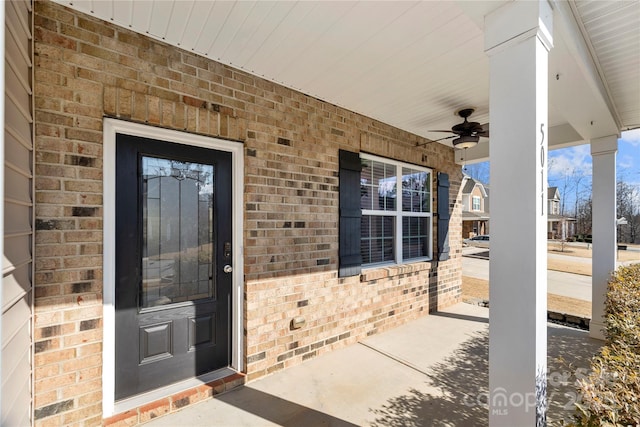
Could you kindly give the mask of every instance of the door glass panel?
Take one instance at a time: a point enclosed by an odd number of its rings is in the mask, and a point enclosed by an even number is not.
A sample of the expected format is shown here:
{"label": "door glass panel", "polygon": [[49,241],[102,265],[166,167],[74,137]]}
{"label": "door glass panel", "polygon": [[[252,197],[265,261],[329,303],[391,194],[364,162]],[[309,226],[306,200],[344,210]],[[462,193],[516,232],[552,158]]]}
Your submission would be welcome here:
{"label": "door glass panel", "polygon": [[142,177],[143,181],[142,198],[142,288],[140,292],[140,307],[145,308],[214,297],[213,270],[213,198],[214,167],[210,165],[152,157],[142,156]]}

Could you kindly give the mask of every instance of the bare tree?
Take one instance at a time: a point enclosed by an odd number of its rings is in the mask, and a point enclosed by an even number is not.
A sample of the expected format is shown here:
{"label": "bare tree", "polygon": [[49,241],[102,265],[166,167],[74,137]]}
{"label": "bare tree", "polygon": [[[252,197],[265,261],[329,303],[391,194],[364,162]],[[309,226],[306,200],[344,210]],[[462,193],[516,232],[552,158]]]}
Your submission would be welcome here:
{"label": "bare tree", "polygon": [[576,217],[577,223],[577,233],[580,235],[587,235],[592,233],[592,198],[590,193],[588,198],[580,201],[578,205],[578,209]]}
{"label": "bare tree", "polygon": [[[565,216],[571,215],[577,217],[581,196],[585,193],[591,193],[591,189],[590,174],[582,168],[574,168],[570,169],[566,169],[561,177],[550,181],[550,184],[554,184],[558,187],[560,195],[560,215]],[[575,197],[573,206],[568,205],[574,196]],[[552,166],[555,159],[550,159],[550,169]]]}
{"label": "bare tree", "polygon": [[618,226],[618,242],[634,243],[640,236],[640,188],[629,184],[621,180],[617,181],[617,218],[625,217],[626,223]]}
{"label": "bare tree", "polygon": [[463,168],[463,173],[480,182],[484,184],[489,184],[489,177],[490,179],[489,170],[489,162],[481,162],[483,163],[478,163],[466,165]]}

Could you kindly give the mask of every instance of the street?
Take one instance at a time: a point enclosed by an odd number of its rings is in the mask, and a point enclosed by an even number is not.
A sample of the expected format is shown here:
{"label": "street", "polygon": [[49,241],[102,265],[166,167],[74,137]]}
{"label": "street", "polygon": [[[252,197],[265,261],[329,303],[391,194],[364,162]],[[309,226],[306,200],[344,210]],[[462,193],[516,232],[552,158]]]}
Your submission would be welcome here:
{"label": "street", "polygon": [[[556,271],[548,270],[548,293],[574,298],[586,301],[591,301],[592,297],[591,292],[591,276],[587,276]],[[464,255],[471,255],[478,253],[486,252],[486,249],[470,247],[465,247],[463,250],[463,276],[472,277],[489,281],[489,259],[475,258]],[[561,257],[570,258],[572,262],[585,263],[591,263],[591,259],[587,258],[558,254],[549,254],[553,257]]]}

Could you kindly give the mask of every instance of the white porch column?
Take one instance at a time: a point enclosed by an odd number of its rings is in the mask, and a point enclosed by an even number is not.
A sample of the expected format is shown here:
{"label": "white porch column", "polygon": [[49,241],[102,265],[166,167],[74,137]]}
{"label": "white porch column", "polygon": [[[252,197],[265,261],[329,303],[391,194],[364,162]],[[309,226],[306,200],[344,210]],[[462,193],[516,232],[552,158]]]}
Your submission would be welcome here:
{"label": "white porch column", "polygon": [[591,140],[591,149],[593,174],[592,201],[592,237],[593,241],[592,262],[592,319],[590,323],[590,335],[594,338],[603,339],[605,298],[609,278],[611,273],[616,267],[616,183],[616,169],[617,135]]}
{"label": "white porch column", "polygon": [[489,426],[525,426],[546,425],[547,292],[547,151],[549,130],[547,122],[548,110],[548,53],[552,46],[552,9],[547,1],[516,1],[507,4],[485,18],[485,47],[490,59],[490,154],[491,214],[489,390]]}

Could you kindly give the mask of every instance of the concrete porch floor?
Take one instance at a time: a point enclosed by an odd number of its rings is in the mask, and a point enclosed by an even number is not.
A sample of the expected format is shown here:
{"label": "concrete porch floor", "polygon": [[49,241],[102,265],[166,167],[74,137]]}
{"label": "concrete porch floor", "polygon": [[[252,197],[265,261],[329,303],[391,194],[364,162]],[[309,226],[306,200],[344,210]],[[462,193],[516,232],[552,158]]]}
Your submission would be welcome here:
{"label": "concrete porch floor", "polygon": [[[210,400],[190,406],[180,411],[147,423],[152,426],[388,426],[484,426],[488,424],[488,411],[485,405],[488,388],[488,308],[461,303],[443,311],[424,317],[392,330],[368,338],[362,342],[318,357],[299,365],[260,379]],[[569,419],[573,413],[576,396],[572,383],[589,365],[589,359],[599,348],[601,342],[588,338],[588,332],[548,323],[548,367],[549,426],[562,419]]]}

